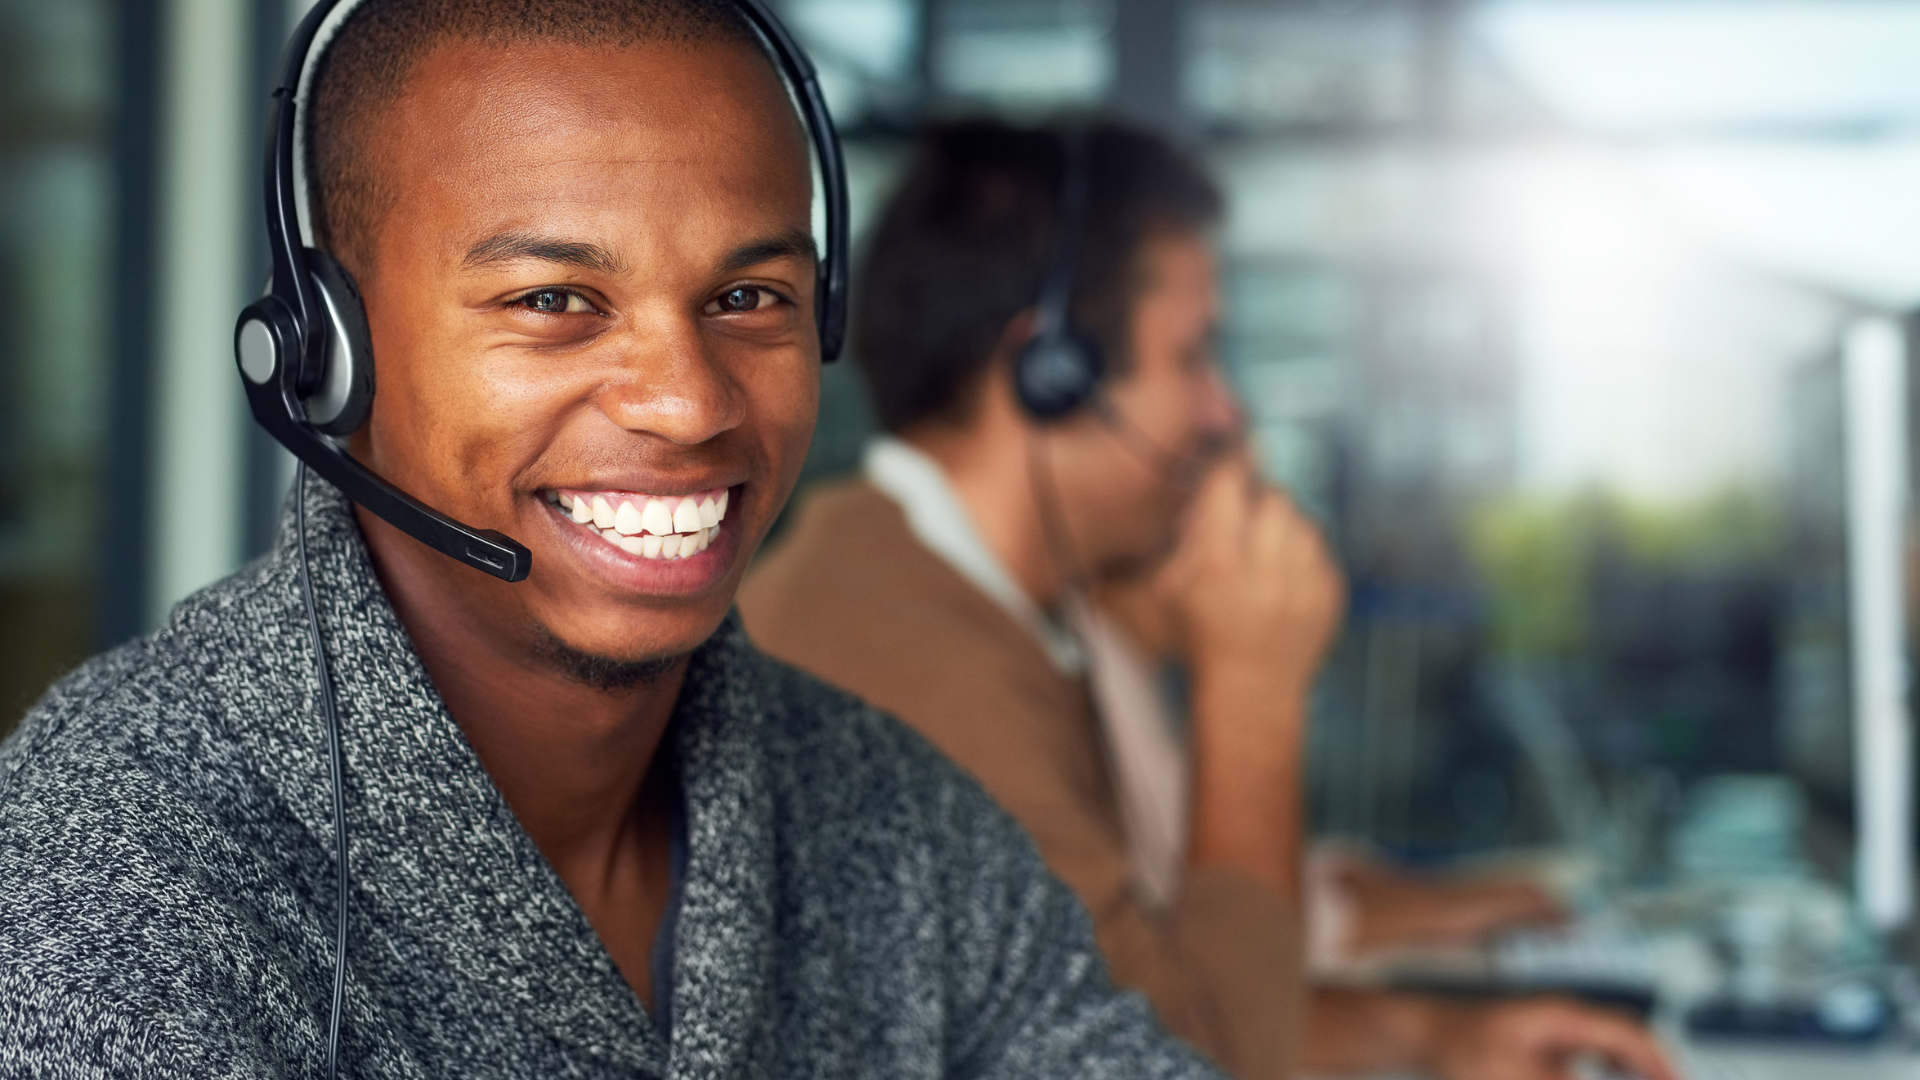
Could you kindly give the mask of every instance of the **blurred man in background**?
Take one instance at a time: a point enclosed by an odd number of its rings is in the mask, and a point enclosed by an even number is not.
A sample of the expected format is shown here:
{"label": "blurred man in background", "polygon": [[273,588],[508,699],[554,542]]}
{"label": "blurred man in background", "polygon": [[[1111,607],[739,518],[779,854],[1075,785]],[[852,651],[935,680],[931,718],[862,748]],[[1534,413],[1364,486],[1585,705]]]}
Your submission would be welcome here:
{"label": "blurred man in background", "polygon": [[[1110,124],[1062,132],[969,121],[931,130],[878,226],[864,267],[855,341],[886,435],[868,450],[864,477],[818,493],[740,594],[749,632],[767,650],[850,688],[915,726],[971,772],[1033,833],[1045,858],[1085,901],[1116,979],[1143,991],[1167,1024],[1240,1078],[1420,1066],[1457,1080],[1560,1076],[1573,1056],[1593,1052],[1657,1080],[1672,1076],[1652,1040],[1630,1020],[1560,1000],[1471,1004],[1368,991],[1316,991],[1302,1010],[1300,761],[1308,691],[1338,622],[1343,589],[1317,531],[1233,449],[1240,418],[1212,351],[1218,300],[1209,234],[1222,212],[1217,188],[1162,140]],[[1090,599],[1101,586],[1145,579],[1188,672],[1190,732],[1183,750],[1154,708],[1151,661],[1163,643],[1141,643]],[[1051,393],[1074,381],[1044,349],[1063,341],[1092,350],[1091,381],[1078,395]]]}

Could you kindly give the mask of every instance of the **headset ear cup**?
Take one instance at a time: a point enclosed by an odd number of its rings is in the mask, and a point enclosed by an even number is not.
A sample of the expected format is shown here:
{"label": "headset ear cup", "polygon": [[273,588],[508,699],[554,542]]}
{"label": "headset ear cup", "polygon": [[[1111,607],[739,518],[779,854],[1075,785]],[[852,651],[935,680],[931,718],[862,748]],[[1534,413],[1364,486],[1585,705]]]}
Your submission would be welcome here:
{"label": "headset ear cup", "polygon": [[255,301],[243,310],[236,324],[235,343],[236,361],[246,383],[252,386],[269,386],[275,383],[287,358],[298,356],[299,337],[283,304],[270,295]]}
{"label": "headset ear cup", "polygon": [[1025,345],[1016,359],[1014,372],[1016,396],[1028,414],[1040,421],[1054,421],[1081,409],[1094,397],[1104,370],[1103,356],[1098,341],[1069,327],[1055,332],[1038,335]]}
{"label": "headset ear cup", "polygon": [[305,251],[313,282],[325,315],[326,342],[320,352],[322,367],[318,373],[309,373],[312,392],[305,400],[308,422],[324,433],[337,436],[349,434],[365,424],[369,418],[375,389],[372,348],[364,304],[349,272],[328,253],[310,248]]}

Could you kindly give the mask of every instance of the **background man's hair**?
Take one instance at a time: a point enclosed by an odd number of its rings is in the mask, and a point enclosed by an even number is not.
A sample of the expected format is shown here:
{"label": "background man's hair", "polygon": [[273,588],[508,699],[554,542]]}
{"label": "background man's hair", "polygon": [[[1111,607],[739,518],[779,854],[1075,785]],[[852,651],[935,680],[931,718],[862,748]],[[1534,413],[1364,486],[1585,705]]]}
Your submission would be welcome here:
{"label": "background man's hair", "polygon": [[[880,425],[890,431],[961,419],[970,409],[995,346],[1012,318],[1036,303],[1053,251],[1067,150],[1066,128],[1018,128],[992,119],[941,123],[925,130],[902,182],[875,226],[856,279],[853,348],[868,381]],[[1073,308],[1076,323],[1101,340],[1111,374],[1126,370],[1128,316],[1139,285],[1139,256],[1145,240],[1164,232],[1210,227],[1224,208],[1220,190],[1197,164],[1156,134],[1108,121],[1084,127],[1087,213],[1076,269]]]}
{"label": "background man's hair", "polygon": [[367,147],[376,122],[403,93],[414,68],[432,49],[451,40],[500,44],[544,43],[620,46],[652,41],[759,41],[731,0],[424,0],[365,0],[351,12],[316,61],[305,120],[307,164],[316,239],[354,270],[366,270],[381,217],[395,201]]}

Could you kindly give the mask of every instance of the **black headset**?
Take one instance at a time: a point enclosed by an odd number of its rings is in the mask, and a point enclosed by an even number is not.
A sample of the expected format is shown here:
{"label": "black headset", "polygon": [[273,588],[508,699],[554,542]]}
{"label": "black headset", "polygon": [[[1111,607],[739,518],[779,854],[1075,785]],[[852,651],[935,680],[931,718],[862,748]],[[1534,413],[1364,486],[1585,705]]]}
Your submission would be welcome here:
{"label": "black headset", "polygon": [[[364,306],[352,278],[332,255],[304,245],[300,226],[296,152],[297,102],[315,40],[332,12],[353,0],[322,0],[303,18],[290,41],[278,87],[273,91],[265,169],[265,205],[273,271],[266,295],[243,310],[236,326],[235,353],[255,420],[300,460],[363,507],[419,541],[455,559],[510,582],[523,580],[531,569],[531,552],[509,536],[459,523],[405,493],[352,458],[337,441],[366,423],[375,390],[375,369]],[[733,0],[739,10],[763,40],[794,95],[807,126],[824,192],[827,251],[817,267],[816,318],[823,360],[834,360],[840,351],[846,325],[848,200],[842,152],[811,62],[761,0]]]}
{"label": "black headset", "polygon": [[1076,273],[1088,212],[1089,134],[1077,128],[1064,133],[1062,177],[1058,205],[1058,223],[1053,248],[1035,309],[1035,330],[1015,358],[1014,383],[1017,399],[1028,414],[1041,422],[1056,421],[1075,413],[1094,399],[1106,368],[1100,340],[1074,324],[1071,312]]}

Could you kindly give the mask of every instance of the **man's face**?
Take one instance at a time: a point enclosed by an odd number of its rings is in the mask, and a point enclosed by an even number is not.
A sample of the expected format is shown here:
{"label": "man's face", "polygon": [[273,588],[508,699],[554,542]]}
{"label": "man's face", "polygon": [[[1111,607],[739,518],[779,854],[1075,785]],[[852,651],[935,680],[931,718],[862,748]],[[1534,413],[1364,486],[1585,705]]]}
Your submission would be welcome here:
{"label": "man's face", "polygon": [[436,554],[362,513],[383,577],[402,576],[500,647],[521,652],[548,636],[591,655],[631,661],[685,652],[706,638],[726,612],[746,563],[794,485],[814,424],[819,385],[806,135],[768,62],[748,45],[725,43],[649,43],[626,48],[454,44],[433,49],[368,142],[395,200],[376,225],[374,250],[360,271],[376,356],[377,391],[371,423],[352,439],[355,456],[421,500],[467,523],[508,533],[533,551],[531,577],[511,586]]}
{"label": "man's face", "polygon": [[1067,527],[1089,570],[1101,575],[1129,570],[1159,558],[1171,549],[1201,465],[1232,438],[1238,426],[1237,408],[1217,362],[1215,340],[1219,301],[1211,248],[1202,236],[1184,231],[1150,238],[1139,255],[1143,284],[1130,315],[1130,368],[1103,386],[1109,418],[1090,413],[1068,424],[1053,440],[1053,455]]}

